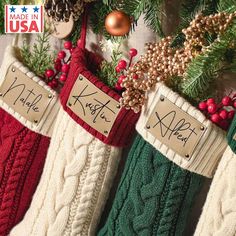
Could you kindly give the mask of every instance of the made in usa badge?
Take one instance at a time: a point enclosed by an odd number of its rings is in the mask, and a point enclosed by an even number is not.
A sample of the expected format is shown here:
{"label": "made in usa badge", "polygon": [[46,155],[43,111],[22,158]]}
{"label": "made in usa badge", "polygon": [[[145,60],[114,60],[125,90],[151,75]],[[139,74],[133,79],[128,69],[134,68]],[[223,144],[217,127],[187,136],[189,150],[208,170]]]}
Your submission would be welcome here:
{"label": "made in usa badge", "polygon": [[5,5],[5,33],[42,33],[43,31],[44,26],[43,7],[42,5]]}

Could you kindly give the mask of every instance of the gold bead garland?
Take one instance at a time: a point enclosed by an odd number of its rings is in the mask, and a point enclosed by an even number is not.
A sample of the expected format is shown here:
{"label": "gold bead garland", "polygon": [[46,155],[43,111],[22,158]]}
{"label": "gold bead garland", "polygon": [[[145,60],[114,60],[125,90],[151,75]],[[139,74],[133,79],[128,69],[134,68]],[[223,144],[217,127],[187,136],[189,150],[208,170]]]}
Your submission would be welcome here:
{"label": "gold bead garland", "polygon": [[122,97],[120,100],[121,105],[127,109],[131,109],[138,113],[146,100],[146,92],[150,90],[157,82],[164,81],[173,76],[179,76],[184,78],[188,64],[198,55],[203,52],[209,47],[208,43],[204,38],[205,33],[207,32],[218,35],[222,34],[236,16],[236,13],[226,14],[228,13],[218,13],[218,14],[206,16],[198,15],[196,17],[190,24],[190,26],[182,31],[185,35],[186,39],[184,43],[184,47],[179,49],[172,48],[171,45],[173,38],[169,36],[156,43],[150,43],[146,44],[146,52],[135,65],[128,70],[126,76],[121,85],[126,90],[122,93]]}

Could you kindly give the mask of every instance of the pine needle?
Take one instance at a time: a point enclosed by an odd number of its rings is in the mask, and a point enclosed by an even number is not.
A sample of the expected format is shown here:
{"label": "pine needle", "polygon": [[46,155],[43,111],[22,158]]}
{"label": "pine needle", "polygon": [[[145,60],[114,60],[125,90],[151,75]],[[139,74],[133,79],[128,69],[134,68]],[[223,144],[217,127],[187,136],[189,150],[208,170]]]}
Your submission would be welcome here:
{"label": "pine needle", "polygon": [[51,51],[51,49],[49,41],[50,34],[48,30],[46,30],[41,34],[37,34],[36,38],[36,42],[32,45],[32,50],[30,46],[30,45],[26,43],[26,41],[23,42],[23,46],[21,49],[21,55],[23,59],[23,63],[32,71],[37,75],[43,77],[46,69],[53,68],[53,65],[55,57]]}

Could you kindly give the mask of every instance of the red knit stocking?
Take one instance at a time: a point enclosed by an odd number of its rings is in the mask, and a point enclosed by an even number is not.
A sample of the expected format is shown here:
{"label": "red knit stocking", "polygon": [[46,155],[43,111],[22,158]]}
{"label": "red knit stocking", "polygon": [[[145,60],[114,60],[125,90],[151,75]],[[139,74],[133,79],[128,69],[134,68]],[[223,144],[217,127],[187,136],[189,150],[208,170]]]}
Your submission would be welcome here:
{"label": "red knit stocking", "polygon": [[[23,217],[30,204],[33,195],[35,191],[42,172],[49,144],[53,121],[57,112],[58,107],[54,105],[48,108],[51,111],[46,111],[47,118],[34,127],[34,125],[16,112],[4,102],[0,100],[0,183],[0,235],[4,236],[8,234],[12,227],[22,220]],[[32,74],[30,76],[28,69],[23,66],[15,57],[15,49],[12,47],[7,48],[3,63],[0,70],[0,84],[2,84],[8,69],[13,65],[32,79],[32,80],[39,81],[39,79]],[[47,87],[44,84],[39,82],[41,86]],[[55,95],[54,104],[57,100]]]}

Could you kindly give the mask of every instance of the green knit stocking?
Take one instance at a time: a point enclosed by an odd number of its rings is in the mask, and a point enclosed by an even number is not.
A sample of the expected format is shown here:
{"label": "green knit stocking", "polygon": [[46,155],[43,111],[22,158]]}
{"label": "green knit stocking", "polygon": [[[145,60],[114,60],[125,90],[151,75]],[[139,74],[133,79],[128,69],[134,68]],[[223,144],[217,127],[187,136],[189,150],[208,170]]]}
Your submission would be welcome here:
{"label": "green knit stocking", "polygon": [[118,235],[132,236],[133,235],[146,236],[155,235],[160,236],[169,235],[175,235],[179,236],[183,234],[188,215],[194,198],[199,190],[203,179],[200,175],[192,173],[179,167],[164,156],[151,145],[138,135],[129,154],[125,169],[118,189],[116,195],[112,208],[105,225],[97,235],[111,236]]}
{"label": "green knit stocking", "polygon": [[234,153],[236,153],[236,115],[235,115],[230,127],[229,131],[227,135],[227,137],[228,143]]}

